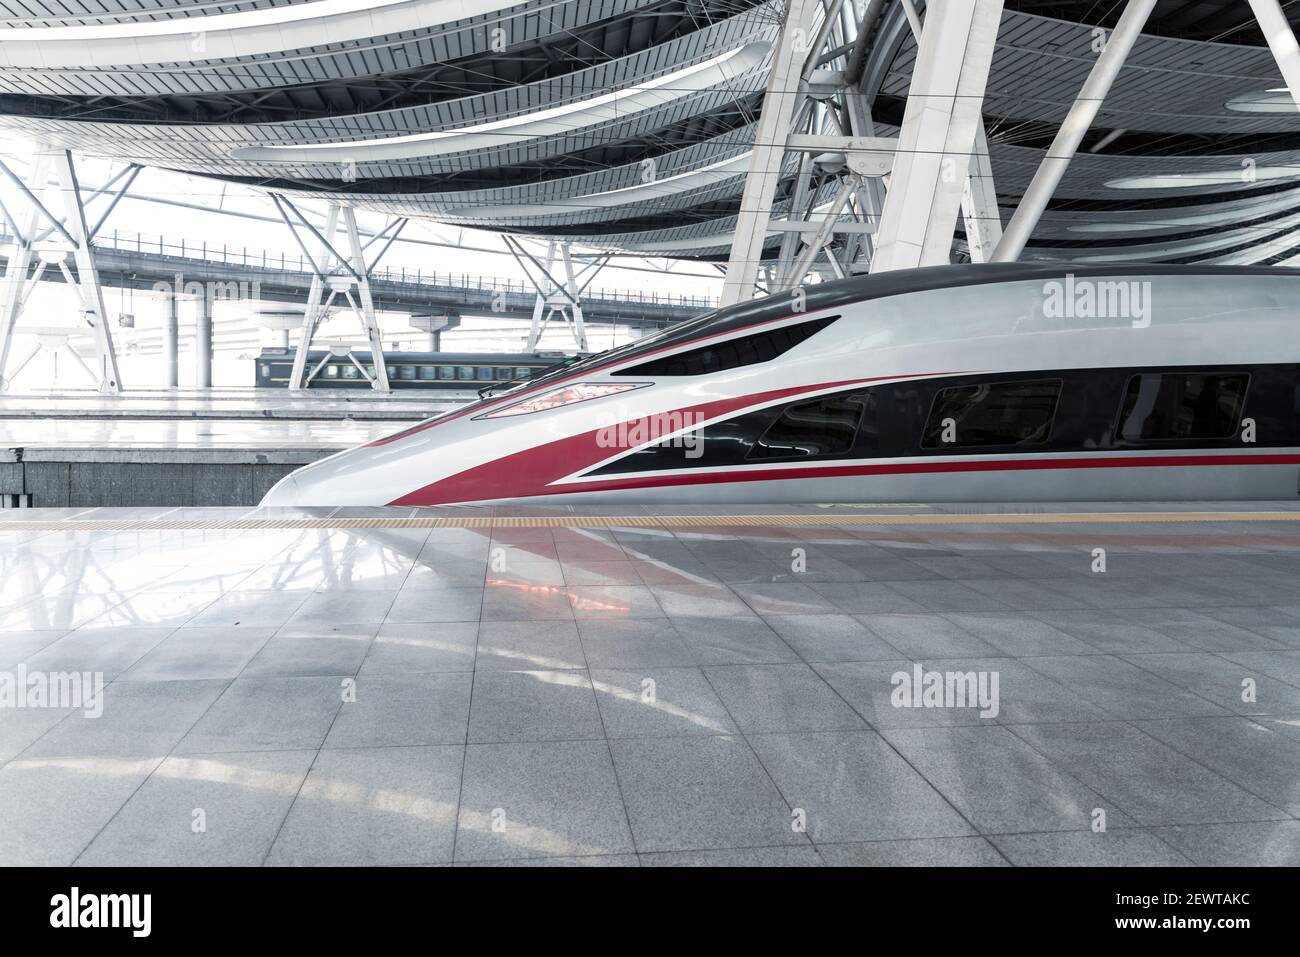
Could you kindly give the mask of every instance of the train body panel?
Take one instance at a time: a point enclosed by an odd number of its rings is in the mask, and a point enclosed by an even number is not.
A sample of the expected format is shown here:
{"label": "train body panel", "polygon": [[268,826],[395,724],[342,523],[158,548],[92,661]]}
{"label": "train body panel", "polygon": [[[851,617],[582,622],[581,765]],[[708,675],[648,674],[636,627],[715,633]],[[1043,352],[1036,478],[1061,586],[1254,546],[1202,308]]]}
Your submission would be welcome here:
{"label": "train body panel", "polygon": [[[950,472],[929,473],[905,471],[914,464],[891,459],[888,463],[862,463],[862,474],[824,478],[809,475],[770,481],[736,481],[715,484],[665,485],[644,488],[600,490],[493,502],[497,504],[562,506],[720,505],[863,503],[900,504],[939,503],[1044,503],[1126,501],[1272,501],[1295,498],[1300,470],[1300,448],[1290,448],[1284,453],[1290,462],[1270,465],[1226,465],[1158,466],[1052,468],[1030,471],[1018,467],[976,472],[964,467]],[[884,468],[873,475],[869,470],[878,464]]]}
{"label": "train body panel", "polygon": [[686,324],[297,471],[267,495],[266,505],[420,505],[509,502],[530,504],[1183,499],[1262,499],[1294,496],[1300,471],[1297,372],[1300,367],[1300,277],[1278,270],[1165,267],[1081,269],[986,265],[910,271],[808,287],[808,293],[748,303]]}

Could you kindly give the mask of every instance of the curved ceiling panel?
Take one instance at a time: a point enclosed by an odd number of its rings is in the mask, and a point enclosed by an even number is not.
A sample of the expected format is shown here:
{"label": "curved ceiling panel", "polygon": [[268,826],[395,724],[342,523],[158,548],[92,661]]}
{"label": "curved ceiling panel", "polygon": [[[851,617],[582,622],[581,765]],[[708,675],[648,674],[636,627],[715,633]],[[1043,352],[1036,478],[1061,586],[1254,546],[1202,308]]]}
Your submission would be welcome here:
{"label": "curved ceiling panel", "polygon": [[16,69],[62,69],[72,67],[124,67],[144,64],[177,63],[200,64],[212,59],[240,59],[379,36],[428,30],[457,20],[497,13],[513,5],[507,0],[311,0],[313,2],[232,12],[210,12],[199,18],[119,21],[75,26],[42,27],[37,44],[26,38],[0,36],[0,61]]}
{"label": "curved ceiling panel", "polygon": [[[781,8],[779,0],[236,0],[0,0],[0,126],[85,152],[399,214],[570,240],[616,251],[700,258],[725,257],[731,241]],[[1276,67],[1241,0],[1161,0],[1036,232],[1026,256],[1051,259],[1282,262],[1300,257],[1300,119],[1281,91]],[[984,108],[994,179],[1005,219],[1023,192],[1090,67],[1097,28],[1110,29],[1120,5],[1078,0],[1007,0]],[[895,134],[905,106],[916,49],[900,0],[888,0],[868,50],[866,81],[878,135]],[[787,156],[774,207],[786,210],[795,161]],[[827,201],[836,183],[820,184],[816,201]]]}
{"label": "curved ceiling panel", "polygon": [[[367,85],[347,82],[371,79],[382,83],[389,98],[418,81],[420,94],[462,95],[497,84],[521,83],[541,64],[551,74],[567,72],[582,64],[625,56],[756,4],[714,0],[698,5],[703,21],[683,18],[681,0],[528,0],[524,3],[504,4],[489,14],[470,16],[429,28],[390,35],[356,37],[329,44],[314,36],[312,46],[255,56],[212,57],[209,50],[187,52],[180,61],[102,66],[76,60],[60,67],[0,70],[0,91],[14,95],[96,96],[95,117],[152,118],[171,121],[255,121],[261,117],[282,118],[297,105],[306,110],[330,98],[366,104]],[[207,46],[201,18],[190,17],[191,45]],[[645,25],[630,30],[626,17],[638,12]],[[18,101],[15,105],[31,111],[41,104]],[[199,98],[176,103],[169,98],[188,95]]]}
{"label": "curved ceiling panel", "polygon": [[575,98],[561,104],[486,122],[426,132],[406,133],[378,138],[348,139],[337,142],[287,143],[238,148],[231,153],[234,159],[255,161],[321,163],[365,163],[421,159],[518,145],[524,141],[579,134],[584,129],[621,120],[627,116],[658,109],[688,98],[702,89],[732,88],[764,63],[771,46],[765,42],[753,42],[705,61],[650,80],[588,98]]}

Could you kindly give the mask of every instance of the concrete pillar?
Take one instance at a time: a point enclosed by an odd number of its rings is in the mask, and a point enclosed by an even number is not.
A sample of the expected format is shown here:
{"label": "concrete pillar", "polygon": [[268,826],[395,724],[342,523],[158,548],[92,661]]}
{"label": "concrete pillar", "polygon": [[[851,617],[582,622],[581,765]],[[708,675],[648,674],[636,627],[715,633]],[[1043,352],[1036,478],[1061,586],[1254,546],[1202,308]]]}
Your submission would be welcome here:
{"label": "concrete pillar", "polygon": [[210,388],[212,384],[212,360],[213,344],[212,311],[213,305],[210,292],[206,291],[197,298],[196,349],[196,387],[201,388]]}
{"label": "concrete pillar", "polygon": [[165,369],[164,386],[175,389],[179,383],[179,296],[174,292],[167,295],[166,304],[167,313],[163,327],[163,354]]}
{"label": "concrete pillar", "polygon": [[996,248],[1002,236],[1002,226],[985,131],[982,122],[977,127],[974,147],[970,161],[967,180],[962,198],[962,208],[965,220],[966,237],[971,263],[987,262]]}
{"label": "concrete pillar", "polygon": [[431,352],[440,352],[441,350],[440,338],[441,334],[440,331],[435,331],[428,334],[428,350]]}
{"label": "concrete pillar", "polygon": [[777,40],[763,106],[756,128],[754,145],[720,300],[722,307],[753,299],[776,190],[782,168],[788,136],[799,98],[801,69],[810,52],[807,47],[817,5],[809,0],[788,0],[781,31]]}
{"label": "concrete pillar", "polygon": [[929,15],[921,34],[894,164],[876,237],[876,247],[870,266],[871,273],[948,263],[977,129],[982,123],[982,104],[1003,6],[1002,0],[950,0],[942,6],[942,16]]}
{"label": "concrete pillar", "polygon": [[278,343],[281,348],[288,349],[290,342],[289,329],[279,330],[277,334]]}

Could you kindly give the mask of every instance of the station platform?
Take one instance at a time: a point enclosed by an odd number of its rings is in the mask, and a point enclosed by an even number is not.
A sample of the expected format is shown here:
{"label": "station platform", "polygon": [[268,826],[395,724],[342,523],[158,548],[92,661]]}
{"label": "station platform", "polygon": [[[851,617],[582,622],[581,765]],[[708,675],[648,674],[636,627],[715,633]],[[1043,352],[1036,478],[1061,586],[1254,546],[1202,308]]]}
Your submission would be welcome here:
{"label": "station platform", "polygon": [[843,506],[647,509],[39,509],[0,513],[0,673],[99,675],[103,688],[81,706],[0,707],[0,864],[783,865],[1300,864],[1300,503],[1244,503]]}
{"label": "station platform", "polygon": [[314,390],[306,394],[273,389],[135,391],[118,396],[72,392],[35,395],[0,394],[0,492],[35,507],[151,506],[160,507],[253,506],[284,474],[320,458],[379,438],[469,400],[473,396],[443,390],[384,394],[355,390]]}
{"label": "station platform", "polygon": [[379,393],[368,390],[311,390],[293,393],[286,389],[246,388],[242,389],[140,389],[117,395],[106,395],[89,390],[42,393],[0,393],[0,421],[14,419],[91,419],[105,421],[144,419],[170,420],[205,419],[231,420],[254,419],[328,421],[348,419],[358,421],[395,421],[419,420],[477,397],[466,390],[409,390]]}

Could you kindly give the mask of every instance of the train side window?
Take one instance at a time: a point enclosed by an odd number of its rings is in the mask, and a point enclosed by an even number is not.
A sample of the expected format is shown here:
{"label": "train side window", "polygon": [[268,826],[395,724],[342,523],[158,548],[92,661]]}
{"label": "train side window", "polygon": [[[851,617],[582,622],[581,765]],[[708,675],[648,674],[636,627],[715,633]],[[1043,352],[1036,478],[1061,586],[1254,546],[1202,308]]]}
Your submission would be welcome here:
{"label": "train side window", "polygon": [[1243,373],[1171,373],[1139,373],[1129,379],[1121,405],[1116,432],[1118,440],[1131,443],[1229,438],[1237,431],[1250,376]]}
{"label": "train side window", "polygon": [[457,374],[456,378],[459,380],[474,380],[474,367],[465,366],[463,367],[457,367]]}
{"label": "train side window", "polygon": [[495,370],[495,379],[499,381],[509,381],[515,377],[512,369],[508,367],[497,367]]}
{"label": "train side window", "polygon": [[339,374],[339,367],[335,365],[331,364],[325,367],[323,374],[328,378],[337,378]]}
{"label": "train side window", "polygon": [[790,350],[839,319],[837,314],[756,333],[672,355],[611,373],[617,376],[688,376],[708,374],[768,361]]}
{"label": "train side window", "polygon": [[515,372],[515,378],[527,378],[531,376],[534,371],[532,367],[516,367]]}
{"label": "train side window", "polygon": [[483,366],[475,368],[475,376],[478,381],[492,381],[493,379],[494,372],[492,367]]}
{"label": "train side window", "polygon": [[402,365],[397,367],[398,378],[402,380],[413,380],[416,376],[416,367],[409,365]]}
{"label": "train side window", "polygon": [[789,406],[752,447],[747,456],[748,460],[777,458],[813,458],[841,455],[851,451],[867,404],[874,404],[874,395],[854,395],[850,396],[830,396]]}
{"label": "train side window", "polygon": [[977,384],[943,389],[935,396],[922,438],[922,447],[929,449],[957,448],[980,446],[1041,445],[1048,441],[1062,385],[1061,380],[1037,380],[1031,381]]}
{"label": "train side window", "polygon": [[435,380],[437,370],[436,367],[424,365],[426,366],[418,366],[418,378],[423,381]]}
{"label": "train side window", "polygon": [[437,380],[450,380],[455,378],[455,368],[450,366],[439,366],[436,371],[437,371]]}

